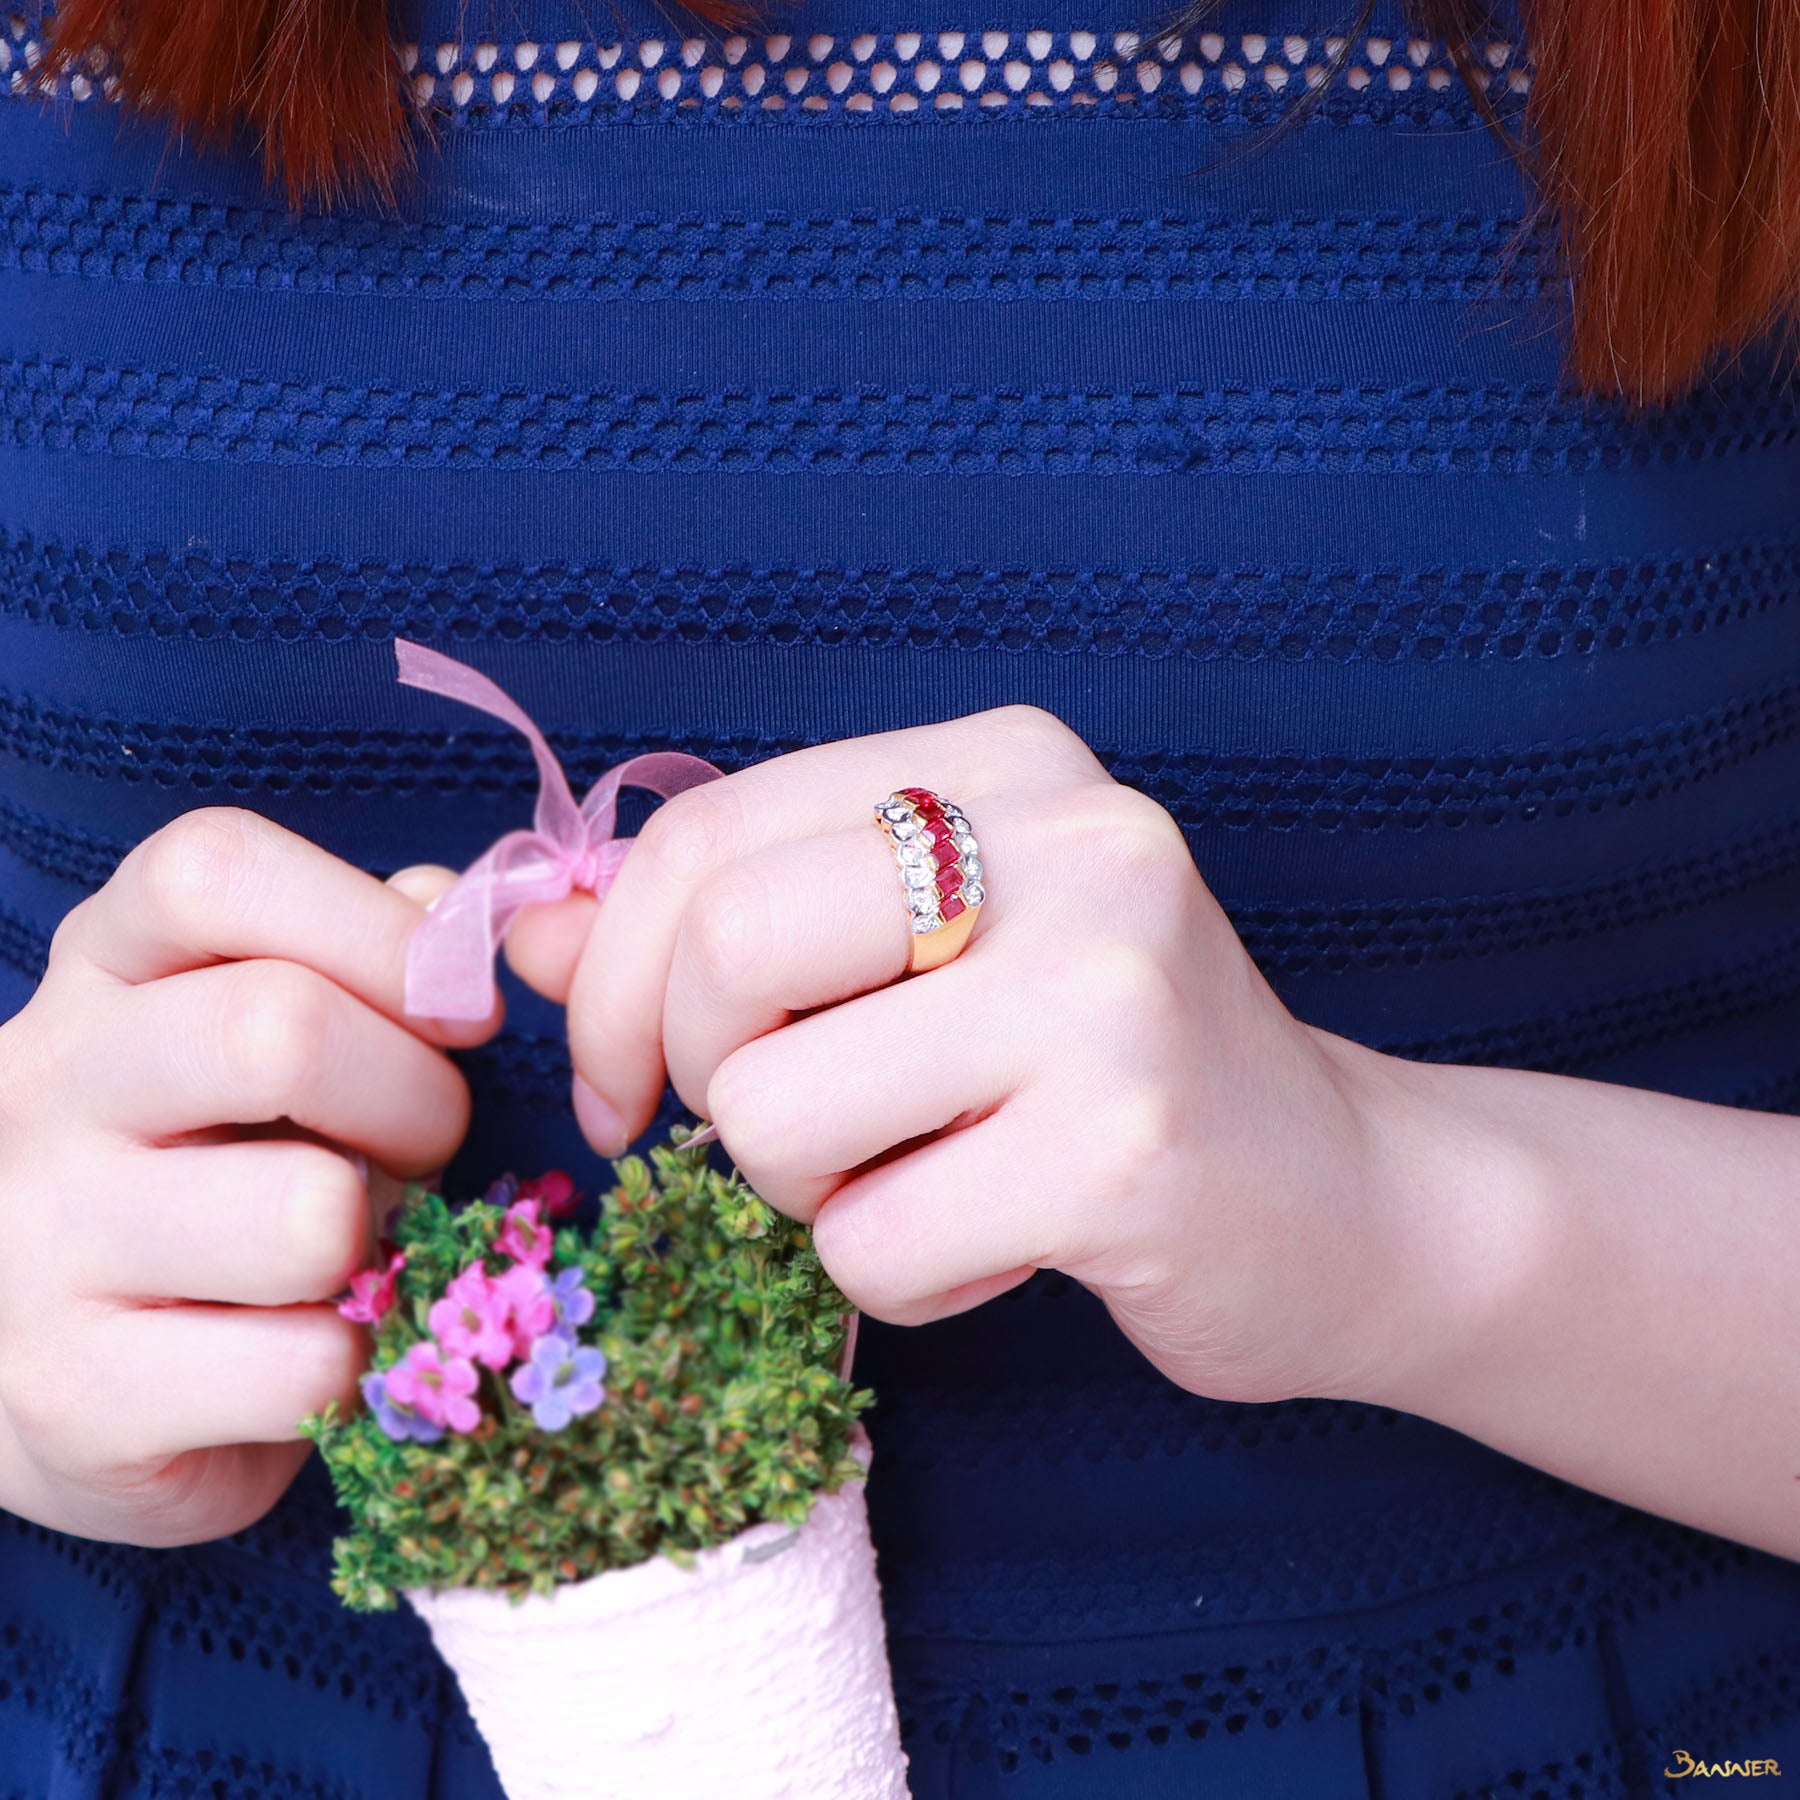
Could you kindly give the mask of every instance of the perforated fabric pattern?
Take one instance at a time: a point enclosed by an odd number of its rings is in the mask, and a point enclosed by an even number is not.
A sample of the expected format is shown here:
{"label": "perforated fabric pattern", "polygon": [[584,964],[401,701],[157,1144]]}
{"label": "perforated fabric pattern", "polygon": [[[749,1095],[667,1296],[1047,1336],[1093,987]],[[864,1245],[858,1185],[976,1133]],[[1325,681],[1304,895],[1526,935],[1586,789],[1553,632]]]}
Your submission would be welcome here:
{"label": "perforated fabric pattern", "polygon": [[49,936],[9,909],[0,905],[0,962],[27,977],[34,983],[41,977],[48,958]]}
{"label": "perforated fabric pattern", "polygon": [[1800,443],[1800,390],[1771,399],[1765,383],[1721,393],[1714,402],[1628,424],[1546,389],[1317,388],[995,393],[953,388],[811,392],[413,391],[17,359],[0,360],[0,442],[81,453],[331,467],[763,472],[856,475],[1169,475],[1302,473],[1529,474],[1682,465]]}
{"label": "perforated fabric pattern", "polygon": [[[992,1758],[1002,1771],[1175,1747],[1219,1734],[1259,1733],[1332,1715],[1357,1718],[1376,1737],[1422,1712],[1453,1708],[1459,1697],[1561,1659],[1588,1669],[1601,1657],[1614,1620],[1714,1589],[1741,1571],[1751,1553],[1719,1542],[1686,1543],[1668,1527],[1645,1523],[1561,1574],[1524,1586],[1516,1598],[1466,1614],[1424,1636],[1383,1640],[1345,1619],[1336,1635],[1253,1662],[1167,1662],[1153,1672],[1031,1687],[998,1688],[903,1680],[913,1737],[945,1743],[974,1738],[976,1761]],[[1626,1751],[1605,1740],[1538,1769],[1499,1770],[1482,1794],[1548,1793],[1555,1800],[1635,1791],[1623,1783]],[[1794,1665],[1775,1654],[1746,1715],[1765,1727],[1792,1716]],[[1732,1677],[1718,1671],[1714,1685],[1723,1693]]]}
{"label": "perforated fabric pattern", "polygon": [[1248,567],[716,567],[479,561],[223,558],[199,545],[128,553],[0,530],[0,614],[109,632],[290,640],[457,634],[866,647],[1120,656],[1396,662],[1572,656],[1665,643],[1788,608],[1800,590],[1800,534],[1726,545],[1694,556],[1626,562],[1557,561],[1522,567],[1391,570],[1280,562]]}
{"label": "perforated fabric pattern", "polygon": [[1618,1746],[1609,1742],[1547,1763],[1510,1771],[1493,1782],[1458,1790],[1453,1800],[1631,1800],[1623,1753]]}
{"label": "perforated fabric pattern", "polygon": [[892,214],[602,217],[539,222],[405,221],[338,214],[323,217],[153,193],[87,194],[0,183],[0,268],[109,280],[302,292],[476,299],[690,301],[737,297],[771,300],[1204,298],[1210,301],[1530,301],[1557,275],[1553,238],[1541,221],[1462,214],[1395,217],[1081,214],[1039,216],[897,209]]}
{"label": "perforated fabric pattern", "polygon": [[[781,116],[863,122],[917,117],[1037,117],[1066,111],[1129,117],[1267,118],[1285,96],[1324,89],[1319,117],[1433,125],[1470,119],[1475,109],[1446,47],[1427,40],[1371,36],[1353,43],[1331,36],[1203,33],[1149,42],[1133,31],[897,31],[680,40],[439,43],[405,47],[415,97],[454,125],[486,127],[626,119],[745,121]],[[19,95],[41,90],[42,42],[20,16],[0,36],[0,80]],[[1529,72],[1509,42],[1473,46],[1478,79],[1490,104],[1506,106],[1529,88]],[[76,103],[111,98],[115,89],[104,59],[97,56],[53,90]]]}
{"label": "perforated fabric pattern", "polygon": [[[1664,1770],[1669,1764],[1654,1759],[1670,1742],[1693,1745],[1693,1756],[1717,1763],[1760,1754],[1737,1746],[1754,1746],[1800,1710],[1800,1638],[1709,1671],[1668,1707],[1664,1717],[1648,1722],[1642,1738],[1646,1765],[1653,1771]],[[1656,1782],[1656,1793],[1680,1796],[1682,1776],[1672,1782]]]}
{"label": "perforated fabric pattern", "polygon": [[[1800,723],[1800,683],[1785,679],[1740,700],[1625,732],[1532,747],[1430,756],[1270,756],[1099,750],[1115,777],[1150,794],[1182,824],[1239,830],[1463,829],[1624,806],[1707,780],[1794,738]],[[444,736],[409,732],[236,730],[109,719],[40,704],[0,689],[0,752],[67,771],[221,795],[349,792],[530,793],[534,777],[528,752],[511,735],[476,730]],[[552,738],[578,783],[591,784],[610,763],[655,743],[647,734],[557,733]],[[743,734],[702,739],[706,758],[730,769],[801,746],[799,741]]]}

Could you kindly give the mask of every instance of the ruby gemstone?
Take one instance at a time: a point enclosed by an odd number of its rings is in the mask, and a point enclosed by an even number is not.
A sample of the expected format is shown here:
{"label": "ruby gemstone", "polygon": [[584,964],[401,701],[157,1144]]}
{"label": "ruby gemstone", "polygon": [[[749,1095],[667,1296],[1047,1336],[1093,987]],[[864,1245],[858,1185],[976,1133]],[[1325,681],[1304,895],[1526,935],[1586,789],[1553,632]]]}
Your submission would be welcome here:
{"label": "ruby gemstone", "polygon": [[955,892],[963,886],[964,878],[963,872],[959,866],[954,865],[941,869],[937,877],[936,886],[939,893],[946,896]]}
{"label": "ruby gemstone", "polygon": [[943,900],[940,909],[942,918],[947,922],[958,916],[967,909],[966,904],[959,895],[953,894]]}
{"label": "ruby gemstone", "polygon": [[933,851],[934,858],[939,868],[943,868],[956,861],[959,853],[952,838],[946,838],[935,844]]}

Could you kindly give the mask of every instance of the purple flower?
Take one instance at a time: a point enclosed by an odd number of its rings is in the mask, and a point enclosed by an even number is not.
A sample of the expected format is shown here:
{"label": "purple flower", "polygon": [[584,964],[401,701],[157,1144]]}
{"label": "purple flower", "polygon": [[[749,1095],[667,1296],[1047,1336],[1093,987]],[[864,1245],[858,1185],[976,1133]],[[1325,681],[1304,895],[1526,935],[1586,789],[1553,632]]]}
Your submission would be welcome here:
{"label": "purple flower", "polygon": [[361,1391],[365,1402],[381,1430],[392,1439],[398,1441],[414,1440],[424,1443],[438,1442],[444,1434],[441,1427],[423,1418],[414,1407],[395,1400],[388,1393],[386,1375],[370,1371],[361,1378]]}
{"label": "purple flower", "polygon": [[485,1203],[504,1209],[513,1203],[518,1191],[519,1185],[518,1178],[510,1173],[501,1177],[492,1184],[484,1196]]}
{"label": "purple flower", "polygon": [[594,1294],[582,1283],[582,1270],[572,1266],[559,1272],[550,1281],[550,1292],[555,1311],[555,1330],[573,1341],[577,1329],[593,1317],[596,1304]]}
{"label": "purple flower", "polygon": [[548,1333],[533,1344],[530,1360],[512,1373],[510,1384],[514,1396],[530,1406],[536,1425],[549,1432],[566,1428],[572,1418],[595,1411],[606,1397],[602,1381],[608,1363],[599,1349],[579,1346],[559,1333]]}

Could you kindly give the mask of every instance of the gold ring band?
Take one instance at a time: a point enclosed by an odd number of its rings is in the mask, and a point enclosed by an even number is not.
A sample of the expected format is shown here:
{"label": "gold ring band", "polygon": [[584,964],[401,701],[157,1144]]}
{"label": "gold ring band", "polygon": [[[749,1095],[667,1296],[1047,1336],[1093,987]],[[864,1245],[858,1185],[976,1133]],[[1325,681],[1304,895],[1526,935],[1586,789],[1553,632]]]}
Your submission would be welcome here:
{"label": "gold ring band", "polygon": [[986,895],[979,847],[966,817],[955,804],[921,787],[907,787],[897,790],[874,807],[876,822],[889,840],[906,894],[911,935],[908,973],[943,966],[961,952],[968,941]]}

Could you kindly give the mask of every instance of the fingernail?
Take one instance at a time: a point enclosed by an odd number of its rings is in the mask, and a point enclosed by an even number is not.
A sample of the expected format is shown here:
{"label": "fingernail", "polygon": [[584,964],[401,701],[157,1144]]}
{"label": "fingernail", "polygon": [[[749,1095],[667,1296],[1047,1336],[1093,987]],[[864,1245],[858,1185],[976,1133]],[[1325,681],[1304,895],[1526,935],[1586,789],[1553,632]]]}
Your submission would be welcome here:
{"label": "fingernail", "polygon": [[621,1116],[583,1077],[576,1075],[573,1082],[573,1107],[579,1126],[590,1145],[602,1155],[615,1156],[623,1153],[630,1141]]}

